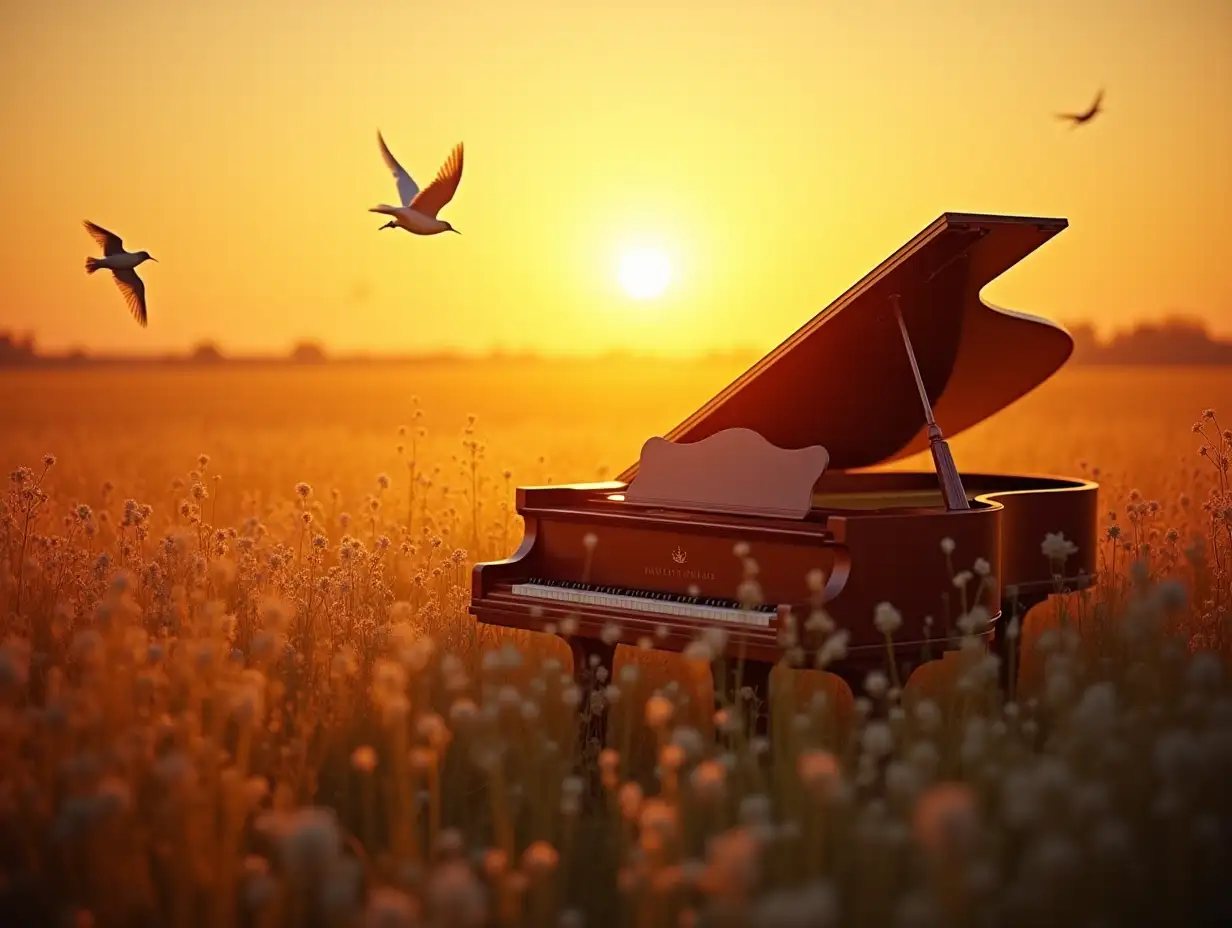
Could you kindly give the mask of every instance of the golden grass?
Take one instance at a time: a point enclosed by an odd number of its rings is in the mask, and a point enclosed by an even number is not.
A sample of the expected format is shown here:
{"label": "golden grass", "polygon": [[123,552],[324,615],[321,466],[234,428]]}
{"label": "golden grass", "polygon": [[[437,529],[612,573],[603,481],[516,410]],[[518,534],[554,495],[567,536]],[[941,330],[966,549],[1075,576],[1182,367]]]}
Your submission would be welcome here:
{"label": "golden grass", "polygon": [[[8,849],[0,862],[0,903],[39,919],[87,911],[96,924],[350,924],[363,912],[372,924],[623,924],[976,924],[981,910],[996,924],[1088,923],[1168,910],[1196,920],[1210,898],[1209,867],[1229,858],[1228,801],[1217,785],[1232,772],[1232,703],[1220,672],[1187,650],[1227,651],[1228,542],[1223,500],[1202,511],[1221,478],[1188,426],[1201,410],[1232,398],[1232,375],[1222,371],[1069,370],[995,419],[950,442],[961,469],[1099,474],[1109,539],[1100,591],[1033,612],[1027,627],[1020,699],[1008,705],[988,686],[987,666],[974,651],[889,696],[887,724],[822,675],[779,670],[771,764],[739,729],[715,735],[709,673],[677,656],[621,649],[615,674],[590,696],[571,690],[568,651],[558,639],[480,629],[466,616],[469,564],[509,553],[521,535],[510,508],[515,484],[586,481],[611,474],[738,372],[729,364],[509,363],[414,368],[155,370],[0,373],[0,464],[17,469],[4,510],[0,597],[5,622],[0,663],[0,825]],[[582,814],[573,771],[577,703],[603,695],[614,701],[605,808]],[[1118,888],[1170,860],[1158,894]]]}

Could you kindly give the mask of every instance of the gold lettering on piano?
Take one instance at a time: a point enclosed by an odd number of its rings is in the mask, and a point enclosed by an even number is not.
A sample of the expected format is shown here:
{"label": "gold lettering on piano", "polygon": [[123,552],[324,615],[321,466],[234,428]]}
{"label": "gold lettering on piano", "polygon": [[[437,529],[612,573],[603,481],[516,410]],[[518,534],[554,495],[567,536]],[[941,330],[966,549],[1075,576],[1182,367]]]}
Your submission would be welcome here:
{"label": "gold lettering on piano", "polygon": [[643,568],[646,576],[693,580],[716,580],[715,573],[694,569],[685,569],[647,566]]}
{"label": "gold lettering on piano", "polygon": [[677,546],[673,551],[671,555],[674,562],[678,564],[684,564],[687,560],[687,554],[681,547]]}

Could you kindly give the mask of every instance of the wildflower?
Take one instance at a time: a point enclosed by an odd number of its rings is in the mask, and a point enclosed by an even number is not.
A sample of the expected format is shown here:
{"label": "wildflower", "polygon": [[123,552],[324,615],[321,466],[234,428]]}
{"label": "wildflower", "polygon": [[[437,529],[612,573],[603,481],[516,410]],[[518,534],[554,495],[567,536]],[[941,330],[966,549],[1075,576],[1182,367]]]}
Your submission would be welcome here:
{"label": "wildflower", "polygon": [[367,909],[364,916],[364,928],[413,928],[419,921],[419,909],[413,898],[400,890],[391,887],[377,886],[372,889],[369,894]]}
{"label": "wildflower", "polygon": [[351,764],[353,768],[363,773],[371,773],[375,768],[377,764],[377,755],[375,750],[371,746],[366,745],[358,747],[354,750],[351,756]]}
{"label": "wildflower", "polygon": [[452,738],[451,733],[440,715],[431,712],[420,716],[416,724],[416,732],[418,736],[434,749],[439,750],[444,748]]}
{"label": "wildflower", "polygon": [[[295,485],[295,492],[301,500],[306,500],[312,495],[312,488],[307,482],[300,482]],[[337,496],[337,491],[334,491],[335,500]]]}
{"label": "wildflower", "polygon": [[709,664],[715,659],[715,652],[708,641],[703,638],[690,641],[681,654],[686,661]]}
{"label": "wildflower", "polygon": [[837,759],[828,751],[813,749],[801,753],[797,759],[797,773],[803,786],[816,795],[830,796],[841,778],[841,771]]}
{"label": "wildflower", "polygon": [[913,828],[916,840],[924,850],[938,860],[948,861],[973,849],[978,824],[974,795],[966,783],[944,782],[930,788],[917,802],[913,817]]}
{"label": "wildflower", "polygon": [[1051,561],[1063,561],[1078,550],[1076,545],[1064,537],[1063,533],[1047,533],[1041,547],[1042,553]]}
{"label": "wildflower", "polygon": [[534,842],[525,849],[522,858],[522,865],[526,872],[533,877],[540,877],[545,876],[555,870],[559,860],[559,854],[553,846],[545,841],[540,840]]}
{"label": "wildflower", "polygon": [[425,897],[433,924],[455,926],[459,928],[477,928],[486,923],[488,911],[486,893],[476,878],[470,866],[460,860],[452,860],[443,863],[433,869],[426,888]]}
{"label": "wildflower", "polygon": [[875,721],[869,723],[865,728],[862,734],[861,741],[864,751],[876,757],[888,755],[893,749],[894,740],[892,730],[883,722]]}
{"label": "wildflower", "polygon": [[952,554],[956,548],[956,544],[953,538],[946,537],[941,540],[940,545],[942,552],[948,556]]}
{"label": "wildflower", "polygon": [[803,885],[774,890],[761,896],[755,904],[751,923],[766,928],[829,928],[838,922],[838,902],[833,888],[828,882],[814,881]]}
{"label": "wildflower", "polygon": [[669,771],[674,772],[680,768],[684,763],[686,758],[684,750],[678,745],[670,743],[663,746],[659,752],[659,764],[662,769]]}
{"label": "wildflower", "polygon": [[319,807],[307,807],[284,813],[266,813],[258,817],[256,824],[257,830],[266,832],[277,841],[284,864],[292,877],[302,879],[310,875],[318,875],[324,872],[329,864],[336,860],[341,844],[341,833],[335,813],[330,809]]}
{"label": "wildflower", "polygon": [[973,566],[973,570],[976,576],[983,578],[989,576],[991,572],[991,565],[987,560],[981,557],[976,559]]}
{"label": "wildflower", "polygon": [[659,729],[666,725],[674,713],[674,708],[669,700],[657,694],[648,699],[645,708],[645,718],[647,725],[653,729]]}
{"label": "wildflower", "polygon": [[888,602],[881,602],[875,607],[874,624],[878,631],[887,636],[891,635],[902,626],[902,614]]}
{"label": "wildflower", "polygon": [[618,625],[612,622],[607,622],[602,628],[600,637],[603,642],[608,645],[613,645],[617,643],[621,636],[621,631]]}
{"label": "wildflower", "polygon": [[991,620],[991,616],[987,608],[981,605],[976,605],[957,620],[956,625],[964,635],[974,635],[988,627]]}
{"label": "wildflower", "polygon": [[660,847],[675,836],[677,825],[677,817],[675,809],[664,800],[656,797],[643,800],[641,804],[638,819],[643,845],[652,848]]}
{"label": "wildflower", "polygon": [[589,552],[594,550],[597,545],[598,539],[596,534],[592,532],[588,532],[583,536],[582,543],[585,550]]}
{"label": "wildflower", "polygon": [[726,770],[720,762],[712,759],[707,759],[698,764],[690,774],[690,780],[694,793],[704,801],[718,801],[723,797],[725,790]]}
{"label": "wildflower", "polygon": [[890,688],[890,682],[880,670],[872,670],[864,679],[864,690],[874,699],[880,699],[886,695],[886,690]]}
{"label": "wildflower", "polygon": [[618,803],[623,817],[628,820],[633,820],[637,818],[641,809],[643,798],[642,790],[639,784],[632,780],[623,784],[618,793]]}
{"label": "wildflower", "polygon": [[832,662],[844,658],[847,652],[847,642],[849,634],[845,629],[840,629],[831,635],[817,651],[815,657],[816,668],[823,668]]}
{"label": "wildflower", "polygon": [[814,568],[809,570],[806,576],[806,581],[810,591],[815,594],[819,594],[824,590],[825,580],[825,575],[821,569]]}
{"label": "wildflower", "polygon": [[679,747],[690,758],[699,756],[703,749],[703,738],[696,728],[681,726],[674,730],[671,737],[671,743]]}
{"label": "wildflower", "polygon": [[722,833],[709,841],[706,869],[699,881],[699,888],[716,898],[721,904],[743,902],[751,892],[759,874],[759,859],[760,843],[749,829],[738,827]]}

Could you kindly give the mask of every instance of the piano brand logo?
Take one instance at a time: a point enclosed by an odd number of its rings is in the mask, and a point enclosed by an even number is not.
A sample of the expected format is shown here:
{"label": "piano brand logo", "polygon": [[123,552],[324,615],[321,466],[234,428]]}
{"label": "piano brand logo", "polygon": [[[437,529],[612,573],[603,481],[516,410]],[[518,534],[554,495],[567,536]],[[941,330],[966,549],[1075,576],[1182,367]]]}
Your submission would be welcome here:
{"label": "piano brand logo", "polygon": [[[716,580],[714,572],[695,569],[683,569],[676,567],[645,566],[643,570],[646,576],[698,581]],[[671,560],[678,565],[684,565],[688,559],[688,553],[678,545],[670,553]]]}

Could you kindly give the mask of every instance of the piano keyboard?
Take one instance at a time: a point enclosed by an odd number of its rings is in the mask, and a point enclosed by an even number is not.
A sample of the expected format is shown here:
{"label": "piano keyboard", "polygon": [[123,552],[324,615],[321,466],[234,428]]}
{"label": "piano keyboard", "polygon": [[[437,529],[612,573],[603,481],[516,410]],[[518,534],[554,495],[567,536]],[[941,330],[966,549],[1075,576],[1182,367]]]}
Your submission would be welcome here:
{"label": "piano keyboard", "polygon": [[513,595],[558,601],[720,622],[770,627],[779,607],[773,605],[763,605],[744,609],[736,600],[701,597],[657,591],[601,586],[572,581],[531,578],[528,582],[512,584]]}

